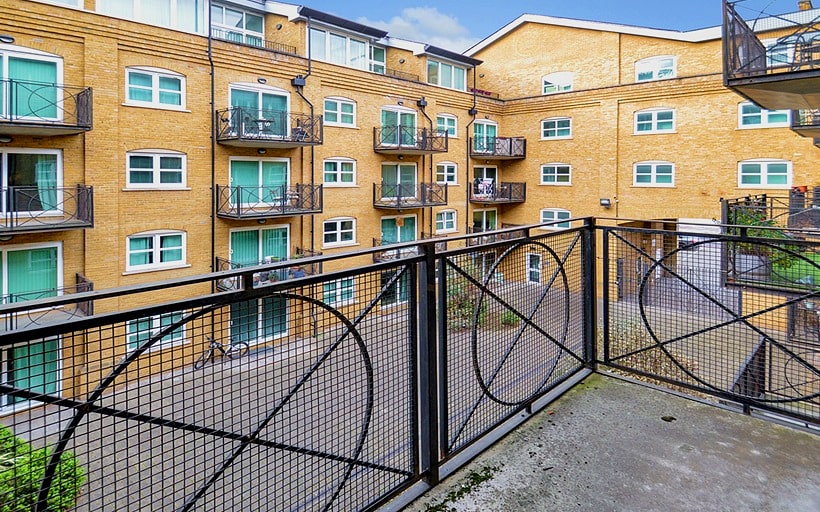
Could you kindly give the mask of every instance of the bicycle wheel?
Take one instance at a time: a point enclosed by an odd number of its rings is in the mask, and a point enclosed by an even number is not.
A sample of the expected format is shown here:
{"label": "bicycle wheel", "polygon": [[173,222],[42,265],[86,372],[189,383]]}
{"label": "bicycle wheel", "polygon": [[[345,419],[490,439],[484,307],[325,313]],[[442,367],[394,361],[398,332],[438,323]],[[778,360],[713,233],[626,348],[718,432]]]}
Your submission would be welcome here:
{"label": "bicycle wheel", "polygon": [[201,354],[198,359],[194,363],[194,368],[198,370],[204,368],[207,362],[213,358],[213,351],[212,347]]}
{"label": "bicycle wheel", "polygon": [[237,358],[242,356],[248,353],[249,349],[249,345],[245,342],[240,341],[231,343],[226,352],[226,355],[231,359]]}

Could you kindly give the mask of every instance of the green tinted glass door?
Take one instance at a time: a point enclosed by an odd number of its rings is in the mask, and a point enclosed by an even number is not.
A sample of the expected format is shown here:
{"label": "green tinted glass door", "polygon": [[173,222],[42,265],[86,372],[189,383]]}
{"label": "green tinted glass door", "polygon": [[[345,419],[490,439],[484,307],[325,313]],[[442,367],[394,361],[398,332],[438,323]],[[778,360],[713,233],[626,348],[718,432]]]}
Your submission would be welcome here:
{"label": "green tinted glass door", "polygon": [[9,302],[15,302],[38,299],[57,295],[58,279],[57,247],[36,249],[12,251],[6,252],[6,259],[8,268],[7,277],[7,291],[9,298]]}
{"label": "green tinted glass door", "polygon": [[[7,350],[8,369],[7,378],[8,384],[16,388],[29,390],[37,393],[48,394],[54,394],[58,391],[59,363],[59,339],[56,338],[39,342],[33,342]],[[24,401],[24,398],[3,397],[8,400],[0,403],[0,405],[9,405]]]}
{"label": "green tinted glass door", "polygon": [[266,93],[262,93],[262,110],[258,119],[265,121],[260,124],[260,133],[265,136],[278,137],[284,137],[287,133],[287,98],[284,96]]}
{"label": "green tinted glass door", "polygon": [[13,80],[11,114],[17,117],[26,117],[52,119],[58,119],[57,102],[58,98],[57,81],[57,64],[54,62],[8,57],[9,80]]}
{"label": "green tinted glass door", "polygon": [[256,204],[262,202],[260,191],[260,165],[258,161],[232,161],[230,181],[232,190],[232,204],[238,203],[243,205]]}

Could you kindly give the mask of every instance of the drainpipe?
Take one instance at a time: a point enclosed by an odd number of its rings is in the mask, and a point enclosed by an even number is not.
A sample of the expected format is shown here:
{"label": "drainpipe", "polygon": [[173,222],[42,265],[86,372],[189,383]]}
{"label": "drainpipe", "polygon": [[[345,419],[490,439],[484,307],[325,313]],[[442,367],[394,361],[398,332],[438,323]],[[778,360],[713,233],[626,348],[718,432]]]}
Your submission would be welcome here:
{"label": "drainpipe", "polygon": [[[428,103],[423,95],[416,103],[421,112],[428,121],[431,137],[434,132],[433,127],[433,121],[428,115],[425,110]],[[433,159],[431,154],[429,160],[429,173],[432,186],[433,178]],[[432,237],[433,231],[433,217],[431,212],[429,224],[429,232]],[[427,156],[428,155],[422,155],[422,166]],[[425,213],[426,209],[422,209],[422,216]],[[423,218],[420,224],[423,225]]]}
{"label": "drainpipe", "polygon": [[469,172],[470,158],[470,127],[475,122],[477,114],[477,101],[476,88],[477,84],[476,75],[476,67],[474,64],[473,69],[473,102],[472,107],[468,110],[468,114],[472,117],[471,121],[465,126],[467,143],[466,150],[466,178],[465,182],[466,186],[465,211],[465,235],[469,230],[470,223],[471,221],[469,216],[470,208],[470,202],[469,200],[472,189],[472,183]]}
{"label": "drainpipe", "polygon": [[[216,115],[215,110],[215,69],[212,52],[212,33],[210,25],[207,27],[208,35],[208,47],[207,52],[210,70],[210,92],[211,144],[210,154],[211,158],[211,240],[210,262],[211,270],[216,272],[215,253],[216,217],[215,213],[217,201],[216,202],[215,167],[215,149],[216,145],[215,136],[216,125],[215,120]],[[211,13],[211,0],[208,0],[208,12]],[[215,292],[215,283],[211,282],[212,292]]]}
{"label": "drainpipe", "polygon": [[[312,27],[311,18],[307,17],[307,46],[308,50],[307,53],[308,67],[305,75],[297,75],[291,82],[292,86],[295,87],[297,94],[309,105],[311,120],[313,120],[314,114],[314,105],[304,96],[303,91],[307,79],[312,73],[312,49],[310,45],[310,32]],[[315,184],[315,146],[310,145],[310,185],[312,190]],[[315,245],[314,240],[315,236],[315,214],[310,214],[310,250],[312,254],[315,249]],[[304,150],[302,150],[302,163],[304,159]]]}

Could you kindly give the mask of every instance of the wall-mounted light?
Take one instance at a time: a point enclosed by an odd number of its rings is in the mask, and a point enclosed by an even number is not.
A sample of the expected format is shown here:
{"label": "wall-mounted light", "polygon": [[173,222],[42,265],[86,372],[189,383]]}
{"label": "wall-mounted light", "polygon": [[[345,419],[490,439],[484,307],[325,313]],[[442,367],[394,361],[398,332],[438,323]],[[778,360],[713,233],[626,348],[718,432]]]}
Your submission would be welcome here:
{"label": "wall-mounted light", "polygon": [[599,201],[600,206],[604,207],[605,208],[609,208],[612,206],[612,202],[610,198],[600,198]]}
{"label": "wall-mounted light", "polygon": [[404,101],[402,100],[398,100],[397,103],[398,105],[402,106],[404,105]]}
{"label": "wall-mounted light", "polygon": [[0,34],[0,43],[8,44],[12,44],[15,42],[15,38],[13,36],[5,34]]}
{"label": "wall-mounted light", "polygon": [[404,155],[398,155],[398,159],[401,160],[405,159],[404,158]]}
{"label": "wall-mounted light", "polygon": [[10,136],[0,135],[0,143],[9,143],[13,141],[13,138]]}
{"label": "wall-mounted light", "polygon": [[486,119],[490,119],[490,117],[487,113],[484,117]]}
{"label": "wall-mounted light", "polygon": [[398,64],[403,64],[407,61],[403,58],[400,58],[398,62],[400,63]]}
{"label": "wall-mounted light", "polygon": [[264,219],[259,219],[257,220],[258,224],[266,224],[267,220],[267,219],[262,218]]}
{"label": "wall-mounted light", "polygon": [[284,27],[283,26],[281,23],[277,23],[279,24],[276,24],[275,28],[277,29],[275,30],[280,30]]}
{"label": "wall-mounted light", "polygon": [[481,78],[483,78],[486,76],[484,75],[486,74],[483,73],[479,74],[480,79]]}
{"label": "wall-mounted light", "polygon": [[264,78],[260,77],[261,78],[257,78],[257,82],[260,84],[266,84],[267,82],[268,81]]}
{"label": "wall-mounted light", "polygon": [[264,148],[259,148],[258,150],[257,148],[257,153],[261,155],[263,155],[267,153],[267,150]]}

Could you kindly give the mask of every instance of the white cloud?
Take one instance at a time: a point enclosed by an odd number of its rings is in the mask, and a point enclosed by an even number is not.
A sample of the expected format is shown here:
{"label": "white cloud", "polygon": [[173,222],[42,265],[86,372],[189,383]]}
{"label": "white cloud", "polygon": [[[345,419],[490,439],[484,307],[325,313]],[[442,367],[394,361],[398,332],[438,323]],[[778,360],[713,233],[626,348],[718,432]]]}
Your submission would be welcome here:
{"label": "white cloud", "polygon": [[414,7],[403,9],[400,15],[392,18],[388,21],[370,20],[366,18],[360,18],[356,21],[363,24],[388,31],[390,36],[429,44],[457,52],[461,52],[478,42],[478,38],[472,37],[468,29],[459,23],[458,19],[442,13],[433,7]]}

